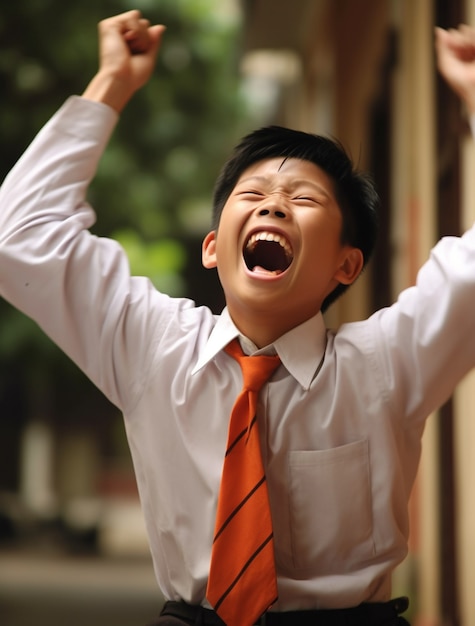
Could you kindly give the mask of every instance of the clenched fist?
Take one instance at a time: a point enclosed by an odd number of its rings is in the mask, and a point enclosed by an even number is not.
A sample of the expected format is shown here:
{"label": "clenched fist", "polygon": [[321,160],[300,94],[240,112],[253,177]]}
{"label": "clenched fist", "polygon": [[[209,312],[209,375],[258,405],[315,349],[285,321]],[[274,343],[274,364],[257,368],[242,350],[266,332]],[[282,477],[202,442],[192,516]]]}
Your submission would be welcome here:
{"label": "clenched fist", "polygon": [[134,93],[147,82],[151,75],[155,66],[156,58],[165,27],[161,25],[151,26],[149,21],[143,18],[139,10],[133,10],[104,20],[99,23],[99,37],[100,59],[99,70],[84,93],[83,97],[105,103],[120,112]]}

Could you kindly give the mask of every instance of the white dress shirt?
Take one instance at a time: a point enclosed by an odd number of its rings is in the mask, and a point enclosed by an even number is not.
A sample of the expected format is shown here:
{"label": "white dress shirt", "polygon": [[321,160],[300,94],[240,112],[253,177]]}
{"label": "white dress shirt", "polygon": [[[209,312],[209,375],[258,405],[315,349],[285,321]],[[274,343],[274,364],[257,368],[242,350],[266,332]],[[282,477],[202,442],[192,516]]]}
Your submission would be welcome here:
{"label": "white dress shirt", "polygon": [[[3,184],[0,197],[0,294],[34,319],[123,412],[158,582],[166,597],[206,605],[205,593],[217,499],[231,407],[242,386],[239,366],[222,348],[239,333],[225,309],[220,317],[186,299],[174,299],[158,292],[146,278],[131,277],[125,253],[116,242],[89,234],[96,216],[84,197],[118,116],[107,106],[72,97],[45,127]],[[279,595],[275,610],[350,607],[365,601],[383,601],[389,599],[391,572],[407,553],[408,523],[407,503],[419,461],[421,436],[427,415],[447,399],[456,384],[475,363],[475,230],[459,238],[446,238],[437,244],[418,276],[417,285],[403,292],[397,303],[362,322],[347,324],[335,332],[326,329],[319,314],[277,340],[273,346],[283,362],[260,394],[258,417],[273,516]]]}

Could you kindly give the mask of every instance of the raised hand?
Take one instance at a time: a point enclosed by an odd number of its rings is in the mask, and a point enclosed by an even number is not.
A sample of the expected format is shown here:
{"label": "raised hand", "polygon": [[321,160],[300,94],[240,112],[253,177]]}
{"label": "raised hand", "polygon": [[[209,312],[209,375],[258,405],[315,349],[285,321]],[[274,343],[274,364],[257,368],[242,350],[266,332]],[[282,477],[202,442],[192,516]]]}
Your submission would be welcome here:
{"label": "raised hand", "polygon": [[143,18],[139,10],[133,10],[104,20],[99,23],[99,70],[85,91],[83,97],[105,103],[120,112],[134,93],[148,81],[154,69],[157,55],[165,27],[161,25],[150,26],[149,21]]}
{"label": "raised hand", "polygon": [[465,25],[461,25],[456,29],[444,30],[436,27],[436,47],[438,67],[443,77],[458,96],[462,98],[471,114],[475,113],[475,28]]}

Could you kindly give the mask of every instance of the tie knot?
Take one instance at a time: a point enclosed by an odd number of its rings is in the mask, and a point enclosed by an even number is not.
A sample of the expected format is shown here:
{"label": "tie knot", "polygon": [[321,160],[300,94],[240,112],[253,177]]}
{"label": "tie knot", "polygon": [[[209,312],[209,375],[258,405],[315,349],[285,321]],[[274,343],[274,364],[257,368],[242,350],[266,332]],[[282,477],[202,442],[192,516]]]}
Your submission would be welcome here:
{"label": "tie knot", "polygon": [[258,392],[276,369],[280,363],[280,358],[276,355],[270,355],[247,356],[243,354],[239,341],[235,338],[225,349],[226,353],[236,359],[240,365],[243,376],[243,384],[244,388],[251,391]]}

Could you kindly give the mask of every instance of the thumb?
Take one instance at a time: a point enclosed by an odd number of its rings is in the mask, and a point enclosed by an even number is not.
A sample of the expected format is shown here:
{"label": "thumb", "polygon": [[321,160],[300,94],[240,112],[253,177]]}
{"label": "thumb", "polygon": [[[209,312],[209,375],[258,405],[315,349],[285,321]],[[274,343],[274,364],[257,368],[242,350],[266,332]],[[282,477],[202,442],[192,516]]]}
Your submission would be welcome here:
{"label": "thumb", "polygon": [[147,52],[149,54],[152,56],[156,56],[161,45],[164,33],[167,28],[163,25],[155,25],[148,28],[148,32],[150,40],[150,46]]}

